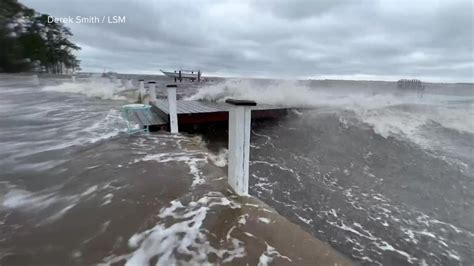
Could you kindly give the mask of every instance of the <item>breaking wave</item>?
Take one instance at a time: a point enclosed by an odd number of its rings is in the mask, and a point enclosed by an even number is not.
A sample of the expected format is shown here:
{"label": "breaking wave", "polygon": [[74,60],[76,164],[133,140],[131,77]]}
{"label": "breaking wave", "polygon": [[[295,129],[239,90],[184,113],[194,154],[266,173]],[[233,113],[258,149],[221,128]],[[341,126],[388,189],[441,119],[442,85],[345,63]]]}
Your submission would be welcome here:
{"label": "breaking wave", "polygon": [[299,81],[277,81],[261,82],[253,80],[242,80],[234,79],[202,88],[194,95],[187,99],[192,100],[224,101],[228,98],[253,100],[258,103],[301,108],[330,108],[334,110],[350,111],[360,121],[371,126],[376,133],[386,138],[390,136],[403,138],[425,147],[430,147],[438,136],[430,135],[430,130],[442,128],[454,130],[462,134],[474,134],[474,123],[470,122],[474,114],[474,97],[449,96],[428,94],[421,98],[414,94],[397,95],[394,91],[384,88],[372,88],[352,90],[347,87],[325,88],[311,87],[306,83]]}
{"label": "breaking wave", "polygon": [[74,82],[66,82],[58,85],[50,86],[46,86],[42,89],[45,91],[53,91],[71,93],[77,93],[86,95],[90,97],[94,97],[104,99],[123,100],[127,99],[123,96],[119,95],[119,93],[129,89],[125,86],[118,80],[113,80],[96,76],[73,83]]}

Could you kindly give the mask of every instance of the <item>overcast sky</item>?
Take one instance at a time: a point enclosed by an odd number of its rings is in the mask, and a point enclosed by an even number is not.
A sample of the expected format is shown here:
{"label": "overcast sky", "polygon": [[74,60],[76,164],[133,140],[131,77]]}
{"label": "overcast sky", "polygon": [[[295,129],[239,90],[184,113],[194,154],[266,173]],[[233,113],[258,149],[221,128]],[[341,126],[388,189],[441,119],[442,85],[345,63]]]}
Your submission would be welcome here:
{"label": "overcast sky", "polygon": [[97,23],[93,24],[68,24],[74,35],[74,41],[83,48],[78,54],[83,71],[111,71],[133,73],[158,73],[160,69],[167,70],[182,69],[201,69],[205,74],[244,77],[295,78],[330,78],[396,80],[400,78],[417,78],[428,81],[474,81],[474,44],[473,1],[469,0],[404,0],[400,1],[328,0],[319,1],[301,0],[265,0],[261,1],[241,0],[208,1],[204,0],[174,1],[152,0],[20,0],[24,5],[57,17],[70,16],[126,16],[126,24]]}

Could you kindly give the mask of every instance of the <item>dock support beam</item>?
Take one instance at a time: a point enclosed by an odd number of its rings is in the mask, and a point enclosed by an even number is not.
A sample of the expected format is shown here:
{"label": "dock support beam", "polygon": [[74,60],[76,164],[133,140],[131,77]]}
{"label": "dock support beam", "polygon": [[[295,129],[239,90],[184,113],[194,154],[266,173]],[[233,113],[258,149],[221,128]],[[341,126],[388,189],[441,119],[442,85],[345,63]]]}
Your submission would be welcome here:
{"label": "dock support beam", "polygon": [[178,133],[178,123],[177,110],[177,106],[176,91],[177,85],[173,84],[169,85],[167,85],[168,101],[169,116],[170,132],[173,133]]}
{"label": "dock support beam", "polygon": [[148,81],[149,89],[149,94],[150,102],[156,102],[156,85],[154,81],[150,81],[149,83]]}
{"label": "dock support beam", "polygon": [[251,106],[255,106],[257,104],[252,101],[245,101],[229,99],[225,102],[233,105],[229,112],[229,141],[228,174],[228,183],[238,195],[244,196],[248,195],[249,179],[249,164],[250,142],[251,120]]}

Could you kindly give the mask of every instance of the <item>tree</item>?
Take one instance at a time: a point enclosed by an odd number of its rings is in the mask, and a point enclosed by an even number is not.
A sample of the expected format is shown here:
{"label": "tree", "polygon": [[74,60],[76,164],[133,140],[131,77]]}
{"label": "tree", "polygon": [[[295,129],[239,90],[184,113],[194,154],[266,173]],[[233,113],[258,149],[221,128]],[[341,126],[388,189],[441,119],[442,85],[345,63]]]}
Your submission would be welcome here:
{"label": "tree", "polygon": [[0,48],[0,72],[15,72],[31,70],[36,67],[35,62],[39,62],[39,67],[45,69],[51,73],[63,73],[63,66],[69,69],[78,69],[80,61],[72,53],[80,48],[69,40],[72,35],[71,31],[61,23],[52,22],[48,22],[48,15],[39,13],[21,4],[16,0],[1,0],[0,5]]}

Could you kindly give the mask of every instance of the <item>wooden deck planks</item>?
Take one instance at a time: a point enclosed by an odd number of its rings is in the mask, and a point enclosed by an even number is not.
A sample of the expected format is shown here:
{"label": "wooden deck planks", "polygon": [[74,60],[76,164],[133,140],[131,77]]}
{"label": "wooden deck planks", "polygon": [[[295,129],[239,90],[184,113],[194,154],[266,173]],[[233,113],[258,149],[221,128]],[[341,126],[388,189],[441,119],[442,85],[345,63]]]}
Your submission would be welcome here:
{"label": "wooden deck planks", "polygon": [[[193,101],[178,100],[177,103],[177,113],[180,114],[210,113],[219,112],[225,112],[229,111],[230,105],[225,103],[217,102]],[[166,114],[169,114],[168,109],[168,104],[167,100],[161,99],[157,99],[153,105],[155,106]],[[252,110],[267,110],[288,109],[285,107],[267,105],[262,104],[252,107]]]}
{"label": "wooden deck planks", "polygon": [[167,121],[158,116],[155,112],[151,111],[150,113],[144,113],[147,111],[138,110],[134,110],[130,113],[133,115],[133,119],[137,121],[140,124],[145,126],[156,125],[166,125]]}
{"label": "wooden deck planks", "polygon": [[[222,122],[227,121],[229,117],[228,113],[232,105],[223,102],[191,101],[179,100],[177,103],[177,109],[178,123],[181,125],[190,125],[207,123]],[[251,106],[252,114],[252,119],[264,119],[280,117],[287,113],[289,108],[284,107],[260,104],[256,106]],[[152,107],[152,112],[153,114],[161,124],[152,124],[155,125],[169,125],[169,118],[168,103],[167,99],[158,99],[153,103],[151,103]]]}

